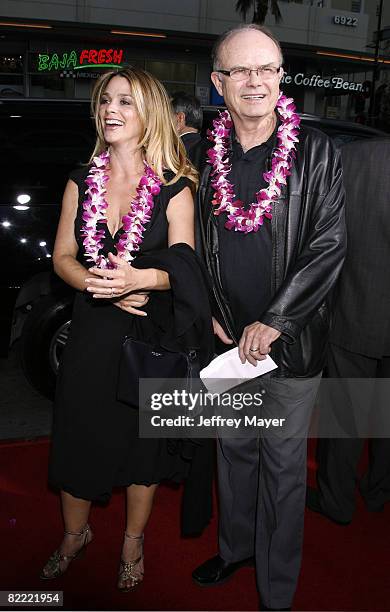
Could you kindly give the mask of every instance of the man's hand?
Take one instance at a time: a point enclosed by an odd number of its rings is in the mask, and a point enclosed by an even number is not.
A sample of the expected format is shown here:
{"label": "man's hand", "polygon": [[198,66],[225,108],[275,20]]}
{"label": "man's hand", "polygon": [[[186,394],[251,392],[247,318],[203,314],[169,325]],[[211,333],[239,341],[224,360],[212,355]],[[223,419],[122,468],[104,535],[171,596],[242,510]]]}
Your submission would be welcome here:
{"label": "man's hand", "polygon": [[246,360],[253,365],[256,366],[258,360],[264,360],[271,350],[271,345],[276,339],[280,337],[281,333],[277,330],[260,322],[255,322],[245,327],[239,343],[239,355],[242,363],[244,364]]}
{"label": "man's hand", "polygon": [[232,344],[233,340],[229,338],[222,327],[217,320],[213,317],[212,319],[213,325],[213,330],[215,335],[225,344]]}
{"label": "man's hand", "polygon": [[139,309],[148,304],[149,298],[148,292],[140,292],[138,293],[130,294],[118,300],[113,301],[112,303],[119,308],[131,314],[142,316],[147,316],[146,312]]}

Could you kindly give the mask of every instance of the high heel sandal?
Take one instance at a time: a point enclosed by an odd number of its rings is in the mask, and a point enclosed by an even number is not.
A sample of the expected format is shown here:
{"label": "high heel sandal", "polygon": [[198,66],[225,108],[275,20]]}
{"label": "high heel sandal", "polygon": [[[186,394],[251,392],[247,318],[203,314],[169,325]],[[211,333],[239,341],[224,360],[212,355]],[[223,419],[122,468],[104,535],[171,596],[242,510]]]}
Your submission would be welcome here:
{"label": "high heel sandal", "polygon": [[[40,573],[40,578],[44,580],[54,579],[64,574],[67,570],[71,562],[82,557],[86,550],[87,545],[92,541],[92,537],[88,541],[88,537],[90,533],[90,527],[87,523],[80,533],[74,532],[64,531],[64,535],[84,536],[83,542],[79,550],[70,555],[63,555],[58,549],[53,553]],[[65,568],[61,569],[61,562],[67,562]]]}
{"label": "high heel sandal", "polygon": [[130,561],[124,561],[121,557],[118,580],[118,589],[122,592],[128,592],[134,590],[143,580],[143,571],[138,575],[134,573],[135,568],[142,562],[144,557],[143,552],[143,541],[144,537],[143,535],[137,536],[132,535],[125,532],[125,537],[131,539],[142,541],[141,548],[141,555],[137,559]]}

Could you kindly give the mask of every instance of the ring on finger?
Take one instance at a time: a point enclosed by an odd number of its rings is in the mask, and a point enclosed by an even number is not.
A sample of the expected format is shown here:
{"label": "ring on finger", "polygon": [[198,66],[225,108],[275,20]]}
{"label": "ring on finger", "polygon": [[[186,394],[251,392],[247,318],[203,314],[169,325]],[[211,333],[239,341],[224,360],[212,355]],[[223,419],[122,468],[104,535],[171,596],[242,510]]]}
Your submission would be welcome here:
{"label": "ring on finger", "polygon": [[253,352],[257,352],[259,351],[259,347],[250,347],[250,351]]}

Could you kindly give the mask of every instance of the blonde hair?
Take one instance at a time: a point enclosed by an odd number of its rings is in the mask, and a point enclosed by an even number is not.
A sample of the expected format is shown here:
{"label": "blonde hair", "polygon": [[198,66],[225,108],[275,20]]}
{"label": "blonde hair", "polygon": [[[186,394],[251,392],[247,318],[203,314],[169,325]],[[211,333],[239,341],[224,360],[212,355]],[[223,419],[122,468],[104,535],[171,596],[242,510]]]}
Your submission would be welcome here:
{"label": "blonde hair", "polygon": [[[123,69],[110,71],[103,74],[96,83],[91,97],[91,110],[94,117],[97,135],[95,146],[90,159],[90,164],[93,158],[106,150],[108,146],[104,138],[104,132],[99,113],[101,98],[109,82],[113,77],[118,76],[126,79],[130,85],[131,93],[142,127],[142,132],[138,146],[143,150],[144,158],[163,182],[163,184],[173,184],[184,176],[193,182],[193,192],[199,184],[198,173],[187,158],[185,149],[177,130],[169,97],[164,87],[157,79],[147,72],[141,69],[133,67]],[[164,170],[170,170],[176,175],[169,183],[164,177]]]}

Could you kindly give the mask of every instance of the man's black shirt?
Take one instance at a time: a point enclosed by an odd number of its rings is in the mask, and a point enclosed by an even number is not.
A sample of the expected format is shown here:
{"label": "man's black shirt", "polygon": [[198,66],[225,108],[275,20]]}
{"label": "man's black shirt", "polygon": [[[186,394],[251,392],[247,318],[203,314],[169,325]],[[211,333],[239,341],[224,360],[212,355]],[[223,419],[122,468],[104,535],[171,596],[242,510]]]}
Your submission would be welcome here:
{"label": "man's black shirt", "polygon": [[[271,296],[272,249],[272,240],[271,221],[266,218],[258,231],[247,234],[232,230],[228,230],[224,227],[227,220],[226,212],[218,216],[219,248],[222,286],[227,297],[235,323],[237,336],[240,337],[245,326],[258,320],[270,302]],[[230,161],[233,167],[227,178],[233,185],[236,198],[244,202],[244,207],[249,209],[249,204],[256,201],[255,196],[256,192],[267,185],[262,173],[269,171],[272,150],[276,143],[277,125],[275,130],[267,142],[252,148],[244,153],[240,143],[236,140],[232,129],[232,149],[230,155]]]}
{"label": "man's black shirt", "polygon": [[199,133],[189,132],[181,136],[182,141],[185,147],[188,157],[196,169],[199,171],[204,163],[206,163],[207,157],[207,151],[211,146],[210,142],[205,139],[203,139]]}

